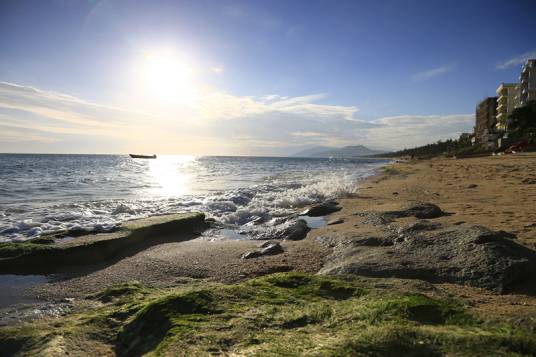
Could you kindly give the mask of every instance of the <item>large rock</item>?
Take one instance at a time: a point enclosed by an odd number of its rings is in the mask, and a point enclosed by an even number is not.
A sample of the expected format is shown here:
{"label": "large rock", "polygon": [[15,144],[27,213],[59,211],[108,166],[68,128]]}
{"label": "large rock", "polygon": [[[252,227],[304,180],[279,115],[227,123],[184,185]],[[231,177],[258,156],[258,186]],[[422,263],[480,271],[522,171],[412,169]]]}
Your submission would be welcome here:
{"label": "large rock", "polygon": [[431,203],[418,203],[410,206],[402,210],[385,212],[384,215],[388,217],[400,218],[403,217],[414,217],[422,219],[427,219],[440,217],[446,214],[436,205]]}
{"label": "large rock", "polygon": [[301,213],[299,214],[303,216],[317,217],[324,216],[338,211],[342,209],[343,208],[339,207],[337,202],[335,201],[327,201],[320,204],[315,205],[307,209]]}
{"label": "large rock", "polygon": [[346,240],[335,246],[333,253],[320,273],[325,274],[351,274],[375,277],[389,277],[422,279],[431,282],[446,282],[470,285],[502,292],[506,292],[521,286],[526,280],[536,276],[536,252],[518,244],[510,239],[510,235],[503,232],[495,232],[480,226],[455,226],[447,229],[427,231],[411,234],[411,230],[405,232],[400,242],[395,236],[391,245],[385,245],[385,239],[377,239],[358,237]]}
{"label": "large rock", "polygon": [[91,234],[75,238],[69,241],[61,240],[47,244],[38,244],[31,241],[18,243],[0,243],[0,274],[46,274],[67,271],[69,266],[94,264],[104,261],[117,259],[137,253],[141,250],[157,244],[191,239],[206,227],[204,213],[189,213],[165,215],[130,221],[123,224],[118,232],[99,234]]}

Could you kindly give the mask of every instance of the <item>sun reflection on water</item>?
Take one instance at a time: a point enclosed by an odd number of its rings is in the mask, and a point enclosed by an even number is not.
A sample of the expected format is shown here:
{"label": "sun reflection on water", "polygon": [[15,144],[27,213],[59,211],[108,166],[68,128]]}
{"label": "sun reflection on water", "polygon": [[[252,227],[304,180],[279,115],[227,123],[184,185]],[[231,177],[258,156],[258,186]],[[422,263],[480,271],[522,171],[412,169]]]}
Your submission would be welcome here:
{"label": "sun reflection on water", "polygon": [[152,181],[152,186],[149,191],[150,195],[163,196],[180,196],[192,193],[191,192],[190,186],[191,176],[188,169],[196,160],[196,156],[174,155],[170,155],[168,156],[160,156],[154,160],[150,160],[148,173]]}

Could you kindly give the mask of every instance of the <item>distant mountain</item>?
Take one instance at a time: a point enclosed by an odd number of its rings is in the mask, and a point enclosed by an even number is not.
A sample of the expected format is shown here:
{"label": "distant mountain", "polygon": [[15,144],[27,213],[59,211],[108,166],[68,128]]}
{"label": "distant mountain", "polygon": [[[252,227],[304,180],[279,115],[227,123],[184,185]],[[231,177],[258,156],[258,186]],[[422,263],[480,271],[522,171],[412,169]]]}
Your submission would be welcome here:
{"label": "distant mountain", "polygon": [[297,157],[323,157],[321,156],[317,156],[325,152],[333,150],[337,150],[337,148],[336,147],[316,146],[311,148],[303,150],[292,155],[290,156]]}
{"label": "distant mountain", "polygon": [[291,156],[298,157],[306,157],[327,158],[331,157],[340,158],[348,158],[355,157],[370,156],[383,153],[383,151],[376,150],[370,149],[362,145],[357,145],[353,146],[348,146],[340,148],[318,146],[305,150],[299,152]]}

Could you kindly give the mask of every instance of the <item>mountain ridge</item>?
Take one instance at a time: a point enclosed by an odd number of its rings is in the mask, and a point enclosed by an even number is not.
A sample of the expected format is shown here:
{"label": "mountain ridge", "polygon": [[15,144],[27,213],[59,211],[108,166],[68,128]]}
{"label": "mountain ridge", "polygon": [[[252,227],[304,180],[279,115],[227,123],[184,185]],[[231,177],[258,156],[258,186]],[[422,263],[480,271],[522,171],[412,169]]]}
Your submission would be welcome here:
{"label": "mountain ridge", "polygon": [[331,157],[344,158],[370,156],[380,154],[385,152],[383,151],[371,149],[363,145],[355,145],[351,146],[347,146],[339,148],[335,147],[318,146],[311,148],[303,150],[290,156],[296,157],[327,158]]}

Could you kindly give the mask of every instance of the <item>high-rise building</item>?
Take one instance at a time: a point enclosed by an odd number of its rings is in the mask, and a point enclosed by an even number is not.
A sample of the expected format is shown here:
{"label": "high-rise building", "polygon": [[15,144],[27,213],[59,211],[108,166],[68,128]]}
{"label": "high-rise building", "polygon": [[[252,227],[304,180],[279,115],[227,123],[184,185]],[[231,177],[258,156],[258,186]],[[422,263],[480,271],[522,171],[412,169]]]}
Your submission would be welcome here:
{"label": "high-rise building", "polygon": [[495,133],[496,117],[497,99],[496,97],[488,97],[479,103],[476,109],[476,121],[474,131],[476,142],[483,144],[486,146],[498,137]]}
{"label": "high-rise building", "polygon": [[518,96],[519,100],[518,106],[525,106],[529,101],[536,100],[536,59],[529,59],[523,66],[519,78],[520,81],[519,86],[519,92]]}
{"label": "high-rise building", "polygon": [[501,83],[496,91],[497,95],[497,101],[496,124],[496,129],[501,132],[506,132],[508,129],[508,118],[511,113],[515,108],[519,106],[519,88],[518,84],[514,83]]}

